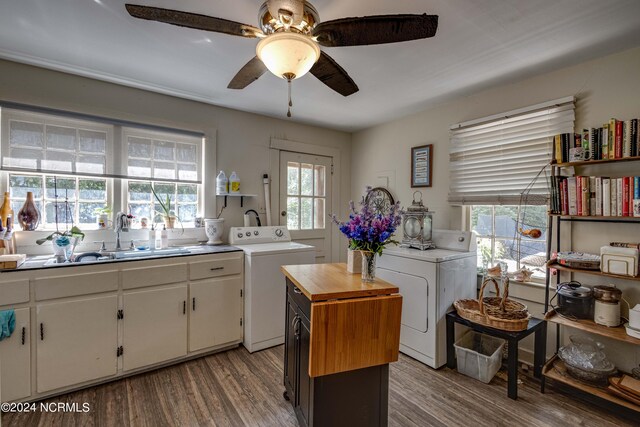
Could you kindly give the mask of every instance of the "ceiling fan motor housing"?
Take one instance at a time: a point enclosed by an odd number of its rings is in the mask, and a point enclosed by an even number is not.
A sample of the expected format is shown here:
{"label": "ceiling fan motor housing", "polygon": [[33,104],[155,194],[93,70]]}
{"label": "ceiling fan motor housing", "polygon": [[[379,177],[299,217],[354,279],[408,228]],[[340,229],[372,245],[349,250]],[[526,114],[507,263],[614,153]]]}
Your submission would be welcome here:
{"label": "ceiling fan motor housing", "polygon": [[266,35],[284,31],[290,31],[305,34],[310,34],[313,29],[320,22],[318,13],[314,7],[308,2],[301,0],[268,0],[261,6],[258,17],[259,26]]}

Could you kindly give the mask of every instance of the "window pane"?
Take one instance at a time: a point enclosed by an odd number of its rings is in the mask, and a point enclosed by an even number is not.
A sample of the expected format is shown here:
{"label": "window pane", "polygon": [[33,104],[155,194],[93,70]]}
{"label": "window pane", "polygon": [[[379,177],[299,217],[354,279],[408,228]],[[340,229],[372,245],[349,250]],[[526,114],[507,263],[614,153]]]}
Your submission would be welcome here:
{"label": "window pane", "polygon": [[493,234],[492,206],[473,206],[471,210],[471,230],[475,232],[480,235],[489,236]]}
{"label": "window pane", "polygon": [[41,162],[43,169],[54,171],[59,171],[62,173],[69,173],[73,172],[73,165],[76,158],[75,153],[68,152],[52,151],[50,150],[45,152],[45,158]]}
{"label": "window pane", "polygon": [[517,242],[513,240],[500,240],[496,239],[495,244],[495,251],[494,262],[505,261],[508,265],[508,271],[511,272],[518,270],[518,249]]}
{"label": "window pane", "polygon": [[91,153],[106,154],[106,141],[107,135],[105,132],[101,132],[79,129],[79,148],[81,152]]}
{"label": "window pane", "polygon": [[153,160],[175,161],[175,143],[166,141],[154,141],[154,153]]}
{"label": "window pane", "polygon": [[309,195],[309,196],[313,195],[313,165],[309,164],[301,164],[301,195]]}
{"label": "window pane", "polygon": [[489,267],[494,265],[492,254],[492,242],[490,238],[486,238],[479,237],[477,240],[477,267]]}
{"label": "window pane", "polygon": [[85,155],[81,154],[77,156],[76,165],[76,172],[80,173],[99,174],[103,174],[106,172],[105,163],[106,159],[105,156],[93,155]]}
{"label": "window pane", "polygon": [[287,173],[287,191],[289,195],[299,195],[299,164],[294,162],[288,162]]}
{"label": "window pane", "polygon": [[148,160],[129,159],[128,164],[128,175],[136,177],[151,177],[152,162]]}
{"label": "window pane", "polygon": [[326,167],[321,165],[315,165],[314,170],[314,196],[325,196],[325,183]]}
{"label": "window pane", "polygon": [[94,200],[101,201],[106,200],[106,181],[104,180],[83,179],[79,179],[79,198],[82,200]]}
{"label": "window pane", "polygon": [[185,185],[179,184],[177,188],[178,198],[178,202],[197,202],[197,185]]}
{"label": "window pane", "polygon": [[140,218],[145,217],[153,221],[153,219],[150,214],[150,203],[129,203],[128,208],[130,213],[134,216],[139,220]]}
{"label": "window pane", "polygon": [[181,144],[177,143],[176,146],[177,161],[181,162],[190,163],[197,163],[197,150],[195,145],[189,144]]}
{"label": "window pane", "polygon": [[128,137],[128,151],[129,157],[133,157],[146,159],[150,159],[152,156],[152,148],[151,141],[148,139],[139,138],[135,137]]}
{"label": "window pane", "polygon": [[197,214],[197,204],[178,204],[178,216],[182,222],[193,222]]}
{"label": "window pane", "polygon": [[16,148],[10,148],[10,157],[3,157],[3,166],[36,169],[38,168],[38,161],[43,159],[43,151],[39,150]]}
{"label": "window pane", "polygon": [[161,179],[167,179],[171,180],[176,179],[176,165],[173,163],[160,162],[156,161],[153,165],[153,177]]}
{"label": "window pane", "polygon": [[516,226],[518,215],[518,206],[495,206],[495,235],[499,237],[508,237],[512,238],[516,237]]}
{"label": "window pane", "polygon": [[58,150],[76,151],[76,129],[71,128],[48,125],[47,124],[46,129],[47,149],[53,148]]}
{"label": "window pane", "polygon": [[75,200],[76,184],[76,180],[73,178],[55,178],[52,176],[47,176],[45,181],[46,189],[46,193],[45,197],[48,199],[55,199],[56,195],[56,187],[57,189],[58,202],[63,203],[66,197],[70,201]]}
{"label": "window pane", "polygon": [[170,197],[171,204],[175,203],[176,184],[168,183],[154,183],[154,189],[156,193],[162,202],[165,203],[167,195]]}
{"label": "window pane", "polygon": [[10,183],[10,194],[12,198],[26,198],[28,192],[32,192],[35,199],[42,197],[42,176],[35,176],[15,175],[11,174],[9,179]]}
{"label": "window pane", "polygon": [[314,229],[324,229],[325,227],[326,214],[325,209],[325,198],[315,198],[314,201]]}
{"label": "window pane", "polygon": [[178,179],[181,180],[193,181],[197,181],[198,179],[197,165],[193,164],[177,164],[178,174]]}
{"label": "window pane", "polygon": [[313,198],[301,198],[301,211],[300,216],[301,220],[301,224],[300,229],[313,229],[313,204],[312,206]]}
{"label": "window pane", "polygon": [[133,181],[128,183],[129,200],[134,201],[145,201],[150,203],[152,198],[151,187],[149,183],[139,182]]}
{"label": "window pane", "polygon": [[79,224],[97,224],[97,215],[95,212],[96,209],[105,207],[106,203],[79,203]]}
{"label": "window pane", "polygon": [[[59,202],[57,206],[57,221],[61,229],[64,229],[65,224],[71,224],[73,217],[74,204],[69,202],[68,206],[63,202]],[[55,226],[56,222],[56,211],[54,202],[48,202],[45,204],[46,218],[46,224],[49,226]]]}
{"label": "window pane", "polygon": [[12,120],[9,125],[10,129],[10,145],[13,146],[25,147],[44,148],[44,129],[42,124],[17,121]]}
{"label": "window pane", "polygon": [[519,228],[526,230],[537,229],[542,232],[541,236],[537,240],[543,241],[546,239],[547,219],[547,211],[548,207],[545,205],[529,205],[520,207],[520,223]]}
{"label": "window pane", "polygon": [[299,198],[295,197],[287,197],[287,223],[288,229],[296,230],[300,228],[299,225]]}

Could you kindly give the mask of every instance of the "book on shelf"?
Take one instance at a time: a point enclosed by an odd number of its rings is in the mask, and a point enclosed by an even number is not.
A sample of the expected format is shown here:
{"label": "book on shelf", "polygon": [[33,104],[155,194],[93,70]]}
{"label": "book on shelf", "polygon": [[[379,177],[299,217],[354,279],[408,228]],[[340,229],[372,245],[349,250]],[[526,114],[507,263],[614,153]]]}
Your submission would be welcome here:
{"label": "book on shelf", "polygon": [[640,216],[640,176],[615,178],[596,176],[552,176],[550,181],[551,189],[550,211],[555,214],[575,216],[616,216],[625,217]]}
{"label": "book on shelf", "polygon": [[631,153],[630,152],[631,157],[635,157],[639,155],[639,147],[640,141],[639,143],[638,126],[638,119],[631,119],[630,135]]}
{"label": "book on shelf", "polygon": [[609,124],[605,123],[602,128],[598,128],[598,136],[600,147],[598,160],[605,159],[609,159]]}
{"label": "book on shelf", "polygon": [[631,157],[631,120],[627,120],[623,122],[622,143],[622,157],[624,158]]}

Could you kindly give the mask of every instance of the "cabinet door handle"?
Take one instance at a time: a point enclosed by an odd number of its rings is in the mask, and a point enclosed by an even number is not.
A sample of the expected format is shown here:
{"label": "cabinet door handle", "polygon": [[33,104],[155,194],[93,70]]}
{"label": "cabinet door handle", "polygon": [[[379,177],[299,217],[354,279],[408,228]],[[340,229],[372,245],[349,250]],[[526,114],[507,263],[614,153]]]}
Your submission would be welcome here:
{"label": "cabinet door handle", "polygon": [[192,299],[192,310],[195,311],[196,307],[196,299],[194,296]]}
{"label": "cabinet door handle", "polygon": [[213,271],[217,271],[222,270],[225,268],[223,267],[214,267],[209,270]]}
{"label": "cabinet door handle", "polygon": [[183,303],[183,315],[186,314],[186,300],[184,300]]}
{"label": "cabinet door handle", "polygon": [[44,330],[43,323],[40,323],[40,336],[42,342],[44,339]]}
{"label": "cabinet door handle", "polygon": [[23,325],[21,335],[21,344],[24,345],[25,345],[26,331],[26,329]]}
{"label": "cabinet door handle", "polygon": [[298,294],[302,294],[302,291],[296,287],[294,285],[293,289],[294,293]]}

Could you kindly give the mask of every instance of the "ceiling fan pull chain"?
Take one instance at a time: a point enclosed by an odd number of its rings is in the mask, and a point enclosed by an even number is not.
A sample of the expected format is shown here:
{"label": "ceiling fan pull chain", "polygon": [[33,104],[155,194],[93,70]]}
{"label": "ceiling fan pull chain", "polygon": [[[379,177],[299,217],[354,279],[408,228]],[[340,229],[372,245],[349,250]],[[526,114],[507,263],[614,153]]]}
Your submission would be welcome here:
{"label": "ceiling fan pull chain", "polygon": [[292,84],[292,80],[290,79],[288,79],[288,100],[289,100],[288,104],[288,108],[287,117],[291,117],[292,116],[291,111],[291,107],[293,106],[292,101],[291,92]]}

